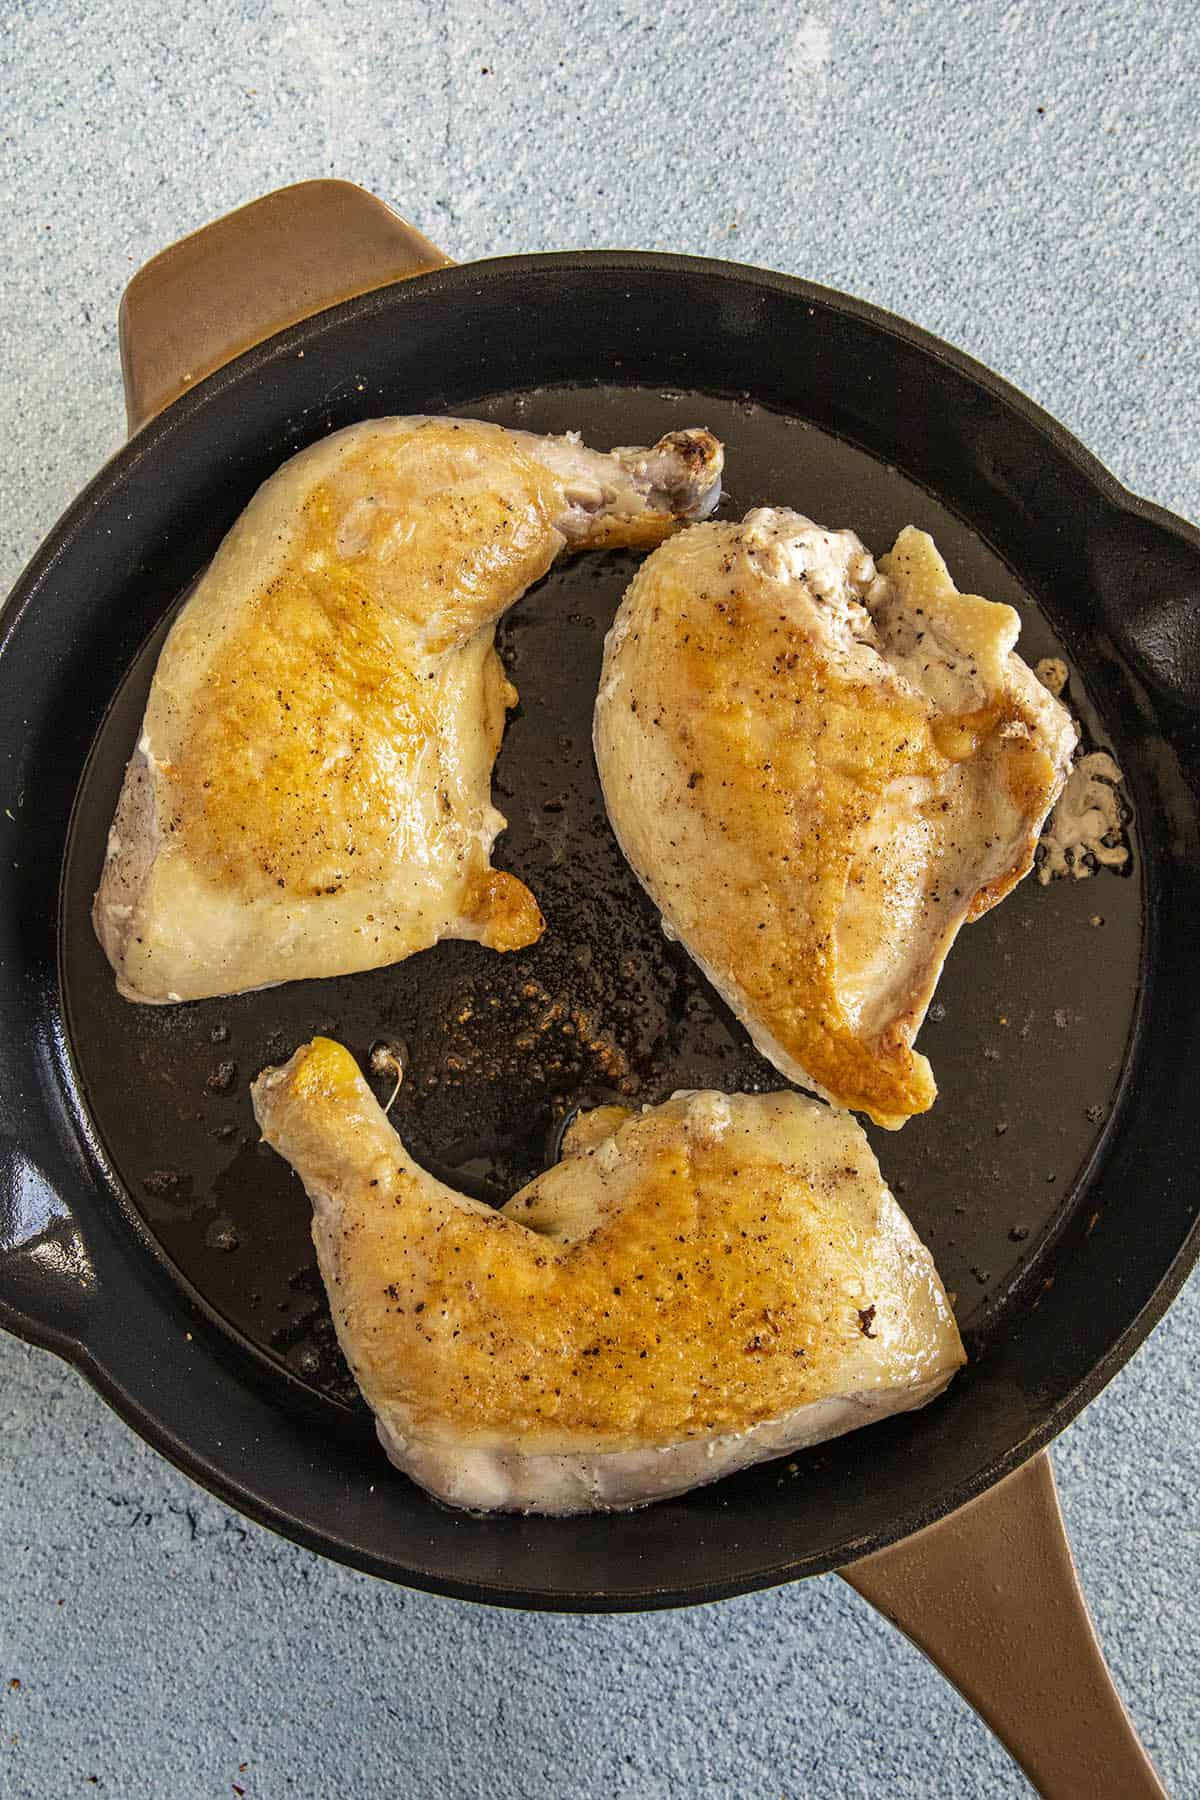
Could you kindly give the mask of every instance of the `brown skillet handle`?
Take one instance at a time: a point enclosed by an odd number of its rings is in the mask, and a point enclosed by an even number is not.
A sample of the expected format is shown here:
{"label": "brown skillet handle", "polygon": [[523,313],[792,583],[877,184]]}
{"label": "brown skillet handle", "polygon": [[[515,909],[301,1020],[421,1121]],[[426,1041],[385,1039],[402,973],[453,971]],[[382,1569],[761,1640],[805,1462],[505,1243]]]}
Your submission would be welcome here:
{"label": "brown skillet handle", "polygon": [[1078,1580],[1062,1518],[1049,1457],[1044,1452],[981,1497],[935,1525],[840,1571],[844,1579],[916,1644],[934,1662],[989,1725],[1047,1800],[1165,1800],[1165,1792],[1112,1683]]}
{"label": "brown skillet handle", "polygon": [[199,380],[241,353],[287,326],[351,297],[429,270],[449,266],[451,260],[382,201],[348,181],[319,178],[278,190],[219,219],[162,251],[133,277],[122,298],[119,317],[120,348],[130,436]]}

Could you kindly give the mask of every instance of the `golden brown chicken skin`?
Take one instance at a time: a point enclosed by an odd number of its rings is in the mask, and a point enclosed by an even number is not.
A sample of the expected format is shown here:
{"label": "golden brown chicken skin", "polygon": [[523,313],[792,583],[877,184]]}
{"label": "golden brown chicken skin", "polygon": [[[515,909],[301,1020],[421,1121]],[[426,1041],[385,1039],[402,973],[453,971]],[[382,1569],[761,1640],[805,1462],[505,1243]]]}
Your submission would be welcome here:
{"label": "golden brown chicken skin", "polygon": [[931,1106],[936,1091],[930,1066],[912,1045],[957,930],[1001,899],[1030,868],[1042,822],[1062,786],[1076,736],[1068,716],[1013,652],[1020,621],[1012,609],[957,591],[930,537],[907,528],[878,568],[853,533],[826,531],[794,512],[761,508],[743,522],[697,525],[654,553],[635,577],[610,633],[595,718],[596,751],[609,817],[628,859],[675,934],[742,1019],[760,1050],[789,1078],[890,1128]]}
{"label": "golden brown chicken skin", "polygon": [[562,1159],[497,1212],[452,1190],[413,1163],[345,1049],[319,1038],[254,1083],[254,1107],[265,1137],[296,1168],[314,1205],[314,1238],[340,1342],[394,1462],[441,1498],[466,1506],[566,1513],[640,1504],[934,1398],[964,1360],[956,1325],[931,1259],[885,1186],[862,1130],[852,1118],[792,1092],[763,1096],[686,1093],[636,1115],[611,1107],[585,1116],[569,1134]]}
{"label": "golden brown chicken skin", "polygon": [[166,640],[120,800],[95,905],[95,926],[126,998],[152,1002],[185,1000],[393,963],[446,937],[474,937],[500,951],[522,947],[543,929],[536,900],[517,878],[490,868],[490,847],[505,821],[490,802],[490,776],[508,707],[516,702],[492,645],[495,621],[564,551],[604,545],[652,546],[717,499],[722,450],[706,431],[672,432],[655,447],[596,454],[573,438],[540,438],[469,420],[419,417],[376,420],[348,428],[299,453],[262,487],[225,539]]}

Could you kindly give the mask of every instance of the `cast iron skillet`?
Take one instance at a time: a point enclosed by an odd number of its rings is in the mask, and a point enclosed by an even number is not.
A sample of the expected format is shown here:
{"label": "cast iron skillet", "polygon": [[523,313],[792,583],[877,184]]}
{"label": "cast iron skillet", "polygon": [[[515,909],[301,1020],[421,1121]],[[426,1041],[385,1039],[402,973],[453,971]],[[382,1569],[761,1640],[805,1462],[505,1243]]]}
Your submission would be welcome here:
{"label": "cast iron skillet", "polygon": [[[373,1573],[450,1594],[521,1606],[608,1610],[700,1602],[844,1565],[933,1524],[1025,1464],[1103,1386],[1161,1315],[1197,1255],[1197,974],[1192,939],[1200,896],[1200,533],[1123,490],[1064,430],[979,365],[880,310],[794,279],[697,259],[604,253],[519,257],[459,268],[346,183],[312,183],[261,203],[156,259],[127,295],[122,338],[132,423],[172,401],[97,477],[56,527],[11,596],[0,640],[0,762],[5,876],[0,923],[0,1322],[73,1361],[138,1432],[216,1494],[297,1541]],[[379,1039],[404,1042],[409,1072],[393,1116],[415,1154],[469,1191],[500,1200],[543,1164],[569,1108],[618,1094],[653,1103],[680,1086],[782,1086],[682,952],[668,945],[607,830],[588,735],[603,634],[635,562],[618,554],[557,568],[506,620],[498,641],[523,698],[499,758],[495,788],[510,822],[497,856],[531,882],[549,921],[543,943],[511,957],[449,944],[394,969],[179,1008],[136,1008],[118,1000],[87,914],[120,779],[171,612],[258,484],[295,450],[348,421],[444,409],[548,431],[579,427],[591,443],[649,441],[670,425],[708,424],[727,441],[727,514],[769,499],[857,529],[877,551],[909,520],[933,530],[959,583],[1020,608],[1025,656],[1065,655],[1074,713],[1123,769],[1130,862],[1123,873],[1021,888],[959,941],[922,1039],[942,1086],[933,1113],[873,1142],[956,1300],[971,1363],[933,1407],[634,1515],[566,1521],[470,1517],[442,1509],[387,1468],[331,1338],[299,1184],[255,1138],[247,1082],[317,1029],[333,1030],[363,1059]],[[394,282],[302,319],[195,383],[230,350],[344,292]]]}

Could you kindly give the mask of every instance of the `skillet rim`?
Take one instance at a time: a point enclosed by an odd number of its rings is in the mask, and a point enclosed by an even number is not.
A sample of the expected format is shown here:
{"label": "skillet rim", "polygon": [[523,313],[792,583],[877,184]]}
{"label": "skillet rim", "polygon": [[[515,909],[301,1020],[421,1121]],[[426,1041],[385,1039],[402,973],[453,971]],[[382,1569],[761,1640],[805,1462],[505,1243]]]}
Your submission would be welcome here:
{"label": "skillet rim", "polygon": [[[1200,530],[1170,511],[1129,491],[1074,435],[1018,389],[971,356],[883,308],[798,277],[722,260],[651,252],[601,250],[507,256],[439,269],[353,298],[278,332],[206,377],[113,454],[65,511],[21,574],[0,617],[0,675],[8,643],[64,548],[87,530],[91,516],[139,463],[190,427],[215,398],[284,351],[318,341],[325,333],[397,303],[408,289],[446,293],[447,299],[470,299],[470,290],[488,277],[574,271],[690,273],[767,290],[851,318],[949,367],[1040,434],[1116,515],[1145,521],[1169,534],[1200,559]],[[710,1601],[833,1569],[917,1531],[984,1492],[1050,1442],[1103,1389],[1160,1320],[1200,1255],[1200,1223],[1196,1218],[1145,1301],[1087,1373],[1050,1405],[1043,1420],[965,1479],[892,1519],[888,1525],[833,1552],[817,1552],[744,1575],[674,1586],[597,1591],[583,1589],[531,1590],[496,1582],[459,1581],[435,1571],[395,1567],[262,1498],[188,1444],[185,1436],[152,1414],[87,1340],[86,1334],[24,1313],[0,1297],[0,1325],[74,1364],[125,1422],[177,1467],[238,1510],[307,1547],[388,1579],[451,1596],[540,1610],[593,1611],[647,1610]],[[77,1131],[81,1110],[60,1049],[52,1068],[60,1103],[64,1096]]]}

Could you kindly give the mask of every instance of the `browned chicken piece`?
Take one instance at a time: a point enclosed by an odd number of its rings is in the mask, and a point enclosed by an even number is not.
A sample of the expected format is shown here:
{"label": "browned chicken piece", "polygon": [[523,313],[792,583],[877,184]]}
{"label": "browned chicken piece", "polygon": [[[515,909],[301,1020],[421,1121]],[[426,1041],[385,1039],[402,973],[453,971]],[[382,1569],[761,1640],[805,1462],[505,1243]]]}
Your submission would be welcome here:
{"label": "browned chicken piece", "polygon": [[339,1340],[393,1462],[442,1500],[466,1507],[566,1514],[640,1505],[934,1399],[965,1359],[956,1324],[931,1258],[890,1194],[858,1122],[791,1091],[763,1096],[686,1093],[636,1115],[611,1106],[582,1117],[568,1134],[563,1157],[497,1212],[441,1184],[411,1159],[346,1050],[319,1038],[253,1084],[255,1111],[265,1137],[300,1174],[314,1207],[313,1234]]}
{"label": "browned chicken piece", "polygon": [[716,503],[722,447],[707,431],[673,431],[651,448],[594,453],[572,437],[538,437],[464,419],[417,417],[376,420],[350,427],[303,450],[264,484],[232,529],[174,625],[163,649],[117,810],[94,911],[96,930],[127,999],[158,1003],[228,994],[304,977],[341,974],[393,963],[448,937],[475,938],[501,951],[534,942],[543,926],[535,899],[516,877],[491,869],[490,848],[506,821],[490,802],[490,775],[514,692],[492,647],[496,620],[564,551],[603,546],[651,546]]}
{"label": "browned chicken piece", "polygon": [[930,1107],[937,1092],[928,1061],[911,1047],[959,927],[994,905],[1029,871],[1043,822],[1064,782],[1076,736],[1069,716],[1014,652],[1020,621],[1014,609],[957,591],[930,536],[907,527],[877,567],[854,533],[826,531],[792,511],[759,508],[742,522],[699,525],[654,552],[632,582],[609,636],[595,718],[595,745],[609,816],[623,850],[664,919],[748,1029],[758,1049],[788,1078],[889,1128]]}

